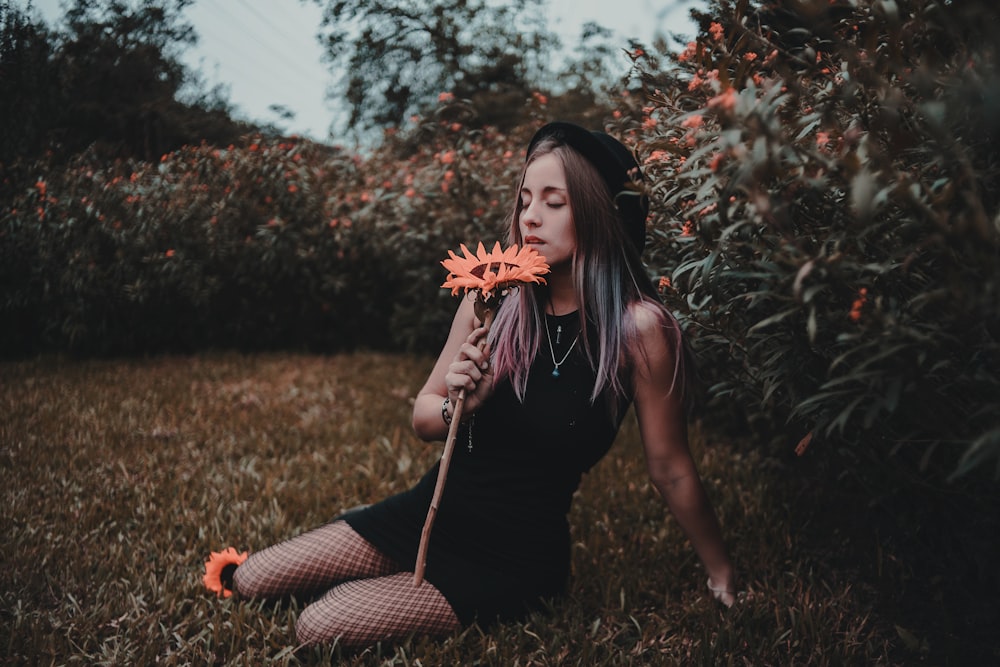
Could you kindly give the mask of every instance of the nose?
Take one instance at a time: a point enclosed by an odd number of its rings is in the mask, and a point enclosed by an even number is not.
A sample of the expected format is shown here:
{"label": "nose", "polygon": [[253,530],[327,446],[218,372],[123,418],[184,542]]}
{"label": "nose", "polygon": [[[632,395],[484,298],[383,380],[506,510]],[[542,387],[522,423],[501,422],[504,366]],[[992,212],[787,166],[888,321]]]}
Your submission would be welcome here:
{"label": "nose", "polygon": [[532,201],[521,210],[521,223],[528,227],[536,227],[540,225],[540,219],[537,213],[537,205],[536,201]]}

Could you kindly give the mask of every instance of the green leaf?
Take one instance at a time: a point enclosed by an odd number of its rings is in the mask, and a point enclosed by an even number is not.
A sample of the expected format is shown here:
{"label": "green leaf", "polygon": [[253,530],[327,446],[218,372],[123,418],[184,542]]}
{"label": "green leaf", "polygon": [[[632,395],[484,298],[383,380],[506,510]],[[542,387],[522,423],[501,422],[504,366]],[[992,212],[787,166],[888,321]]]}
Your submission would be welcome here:
{"label": "green leaf", "polygon": [[787,318],[800,312],[800,308],[797,306],[792,307],[770,316],[756,323],[749,329],[748,333],[753,333],[784,320]]}
{"label": "green leaf", "polygon": [[997,459],[997,465],[994,475],[994,480],[1000,480],[1000,428],[995,428],[981,435],[968,446],[959,461],[954,471],[949,477],[949,481],[954,481],[968,474],[973,470],[991,459]]}

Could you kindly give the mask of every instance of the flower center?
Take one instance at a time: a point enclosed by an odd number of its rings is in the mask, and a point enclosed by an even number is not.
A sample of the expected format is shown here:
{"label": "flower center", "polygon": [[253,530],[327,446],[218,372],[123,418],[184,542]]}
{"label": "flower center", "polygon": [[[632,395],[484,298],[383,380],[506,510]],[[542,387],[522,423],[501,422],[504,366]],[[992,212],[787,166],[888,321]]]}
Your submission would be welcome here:
{"label": "flower center", "polygon": [[234,574],[238,565],[235,563],[229,563],[221,569],[219,577],[221,583],[224,589],[231,591],[233,590],[233,584]]}
{"label": "flower center", "polygon": [[493,273],[495,275],[498,273],[502,265],[506,266],[508,268],[519,266],[515,264],[496,262],[486,263],[480,264],[471,269],[470,273],[477,278],[482,279],[487,272]]}

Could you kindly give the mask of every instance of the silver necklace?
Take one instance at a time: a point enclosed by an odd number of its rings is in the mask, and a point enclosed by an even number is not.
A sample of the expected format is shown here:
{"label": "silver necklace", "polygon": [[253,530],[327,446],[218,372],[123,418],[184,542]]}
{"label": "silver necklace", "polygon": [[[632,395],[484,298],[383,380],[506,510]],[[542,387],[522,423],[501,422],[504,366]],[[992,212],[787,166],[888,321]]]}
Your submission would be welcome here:
{"label": "silver necklace", "polygon": [[[558,378],[560,375],[559,367],[565,362],[577,343],[580,333],[578,332],[562,359],[557,361],[547,321],[546,319],[545,324],[546,335],[554,368],[551,374],[553,378]],[[562,326],[557,324],[557,342],[561,334]]]}

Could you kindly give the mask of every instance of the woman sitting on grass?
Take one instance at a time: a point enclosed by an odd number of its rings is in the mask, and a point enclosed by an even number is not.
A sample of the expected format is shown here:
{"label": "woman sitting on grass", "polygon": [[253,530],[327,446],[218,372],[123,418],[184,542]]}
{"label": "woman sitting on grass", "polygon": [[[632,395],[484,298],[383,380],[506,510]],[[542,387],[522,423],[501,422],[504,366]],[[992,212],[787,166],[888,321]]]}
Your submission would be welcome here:
{"label": "woman sitting on grass", "polygon": [[446,635],[472,623],[514,619],[565,590],[569,576],[570,533],[566,515],[582,476],[608,452],[630,403],[635,406],[651,478],[706,568],[710,593],[725,605],[733,604],[733,569],[688,447],[685,406],[692,369],[685,355],[678,324],[662,304],[641,263],[648,205],[632,181],[642,177],[628,149],[609,136],[565,123],[552,123],[539,130],[531,141],[508,234],[510,244],[535,248],[551,267],[545,284],[522,286],[504,301],[489,332],[478,324],[470,300],[462,300],[443,349],[413,408],[413,427],[423,440],[442,440],[447,433],[459,392],[467,392],[455,451],[430,542],[424,583],[416,587],[413,575],[421,532],[437,478],[437,465],[412,489],[254,554],[235,570],[234,589],[242,598],[317,597],[299,615],[295,633],[302,644],[331,643],[359,647],[416,634]]}

